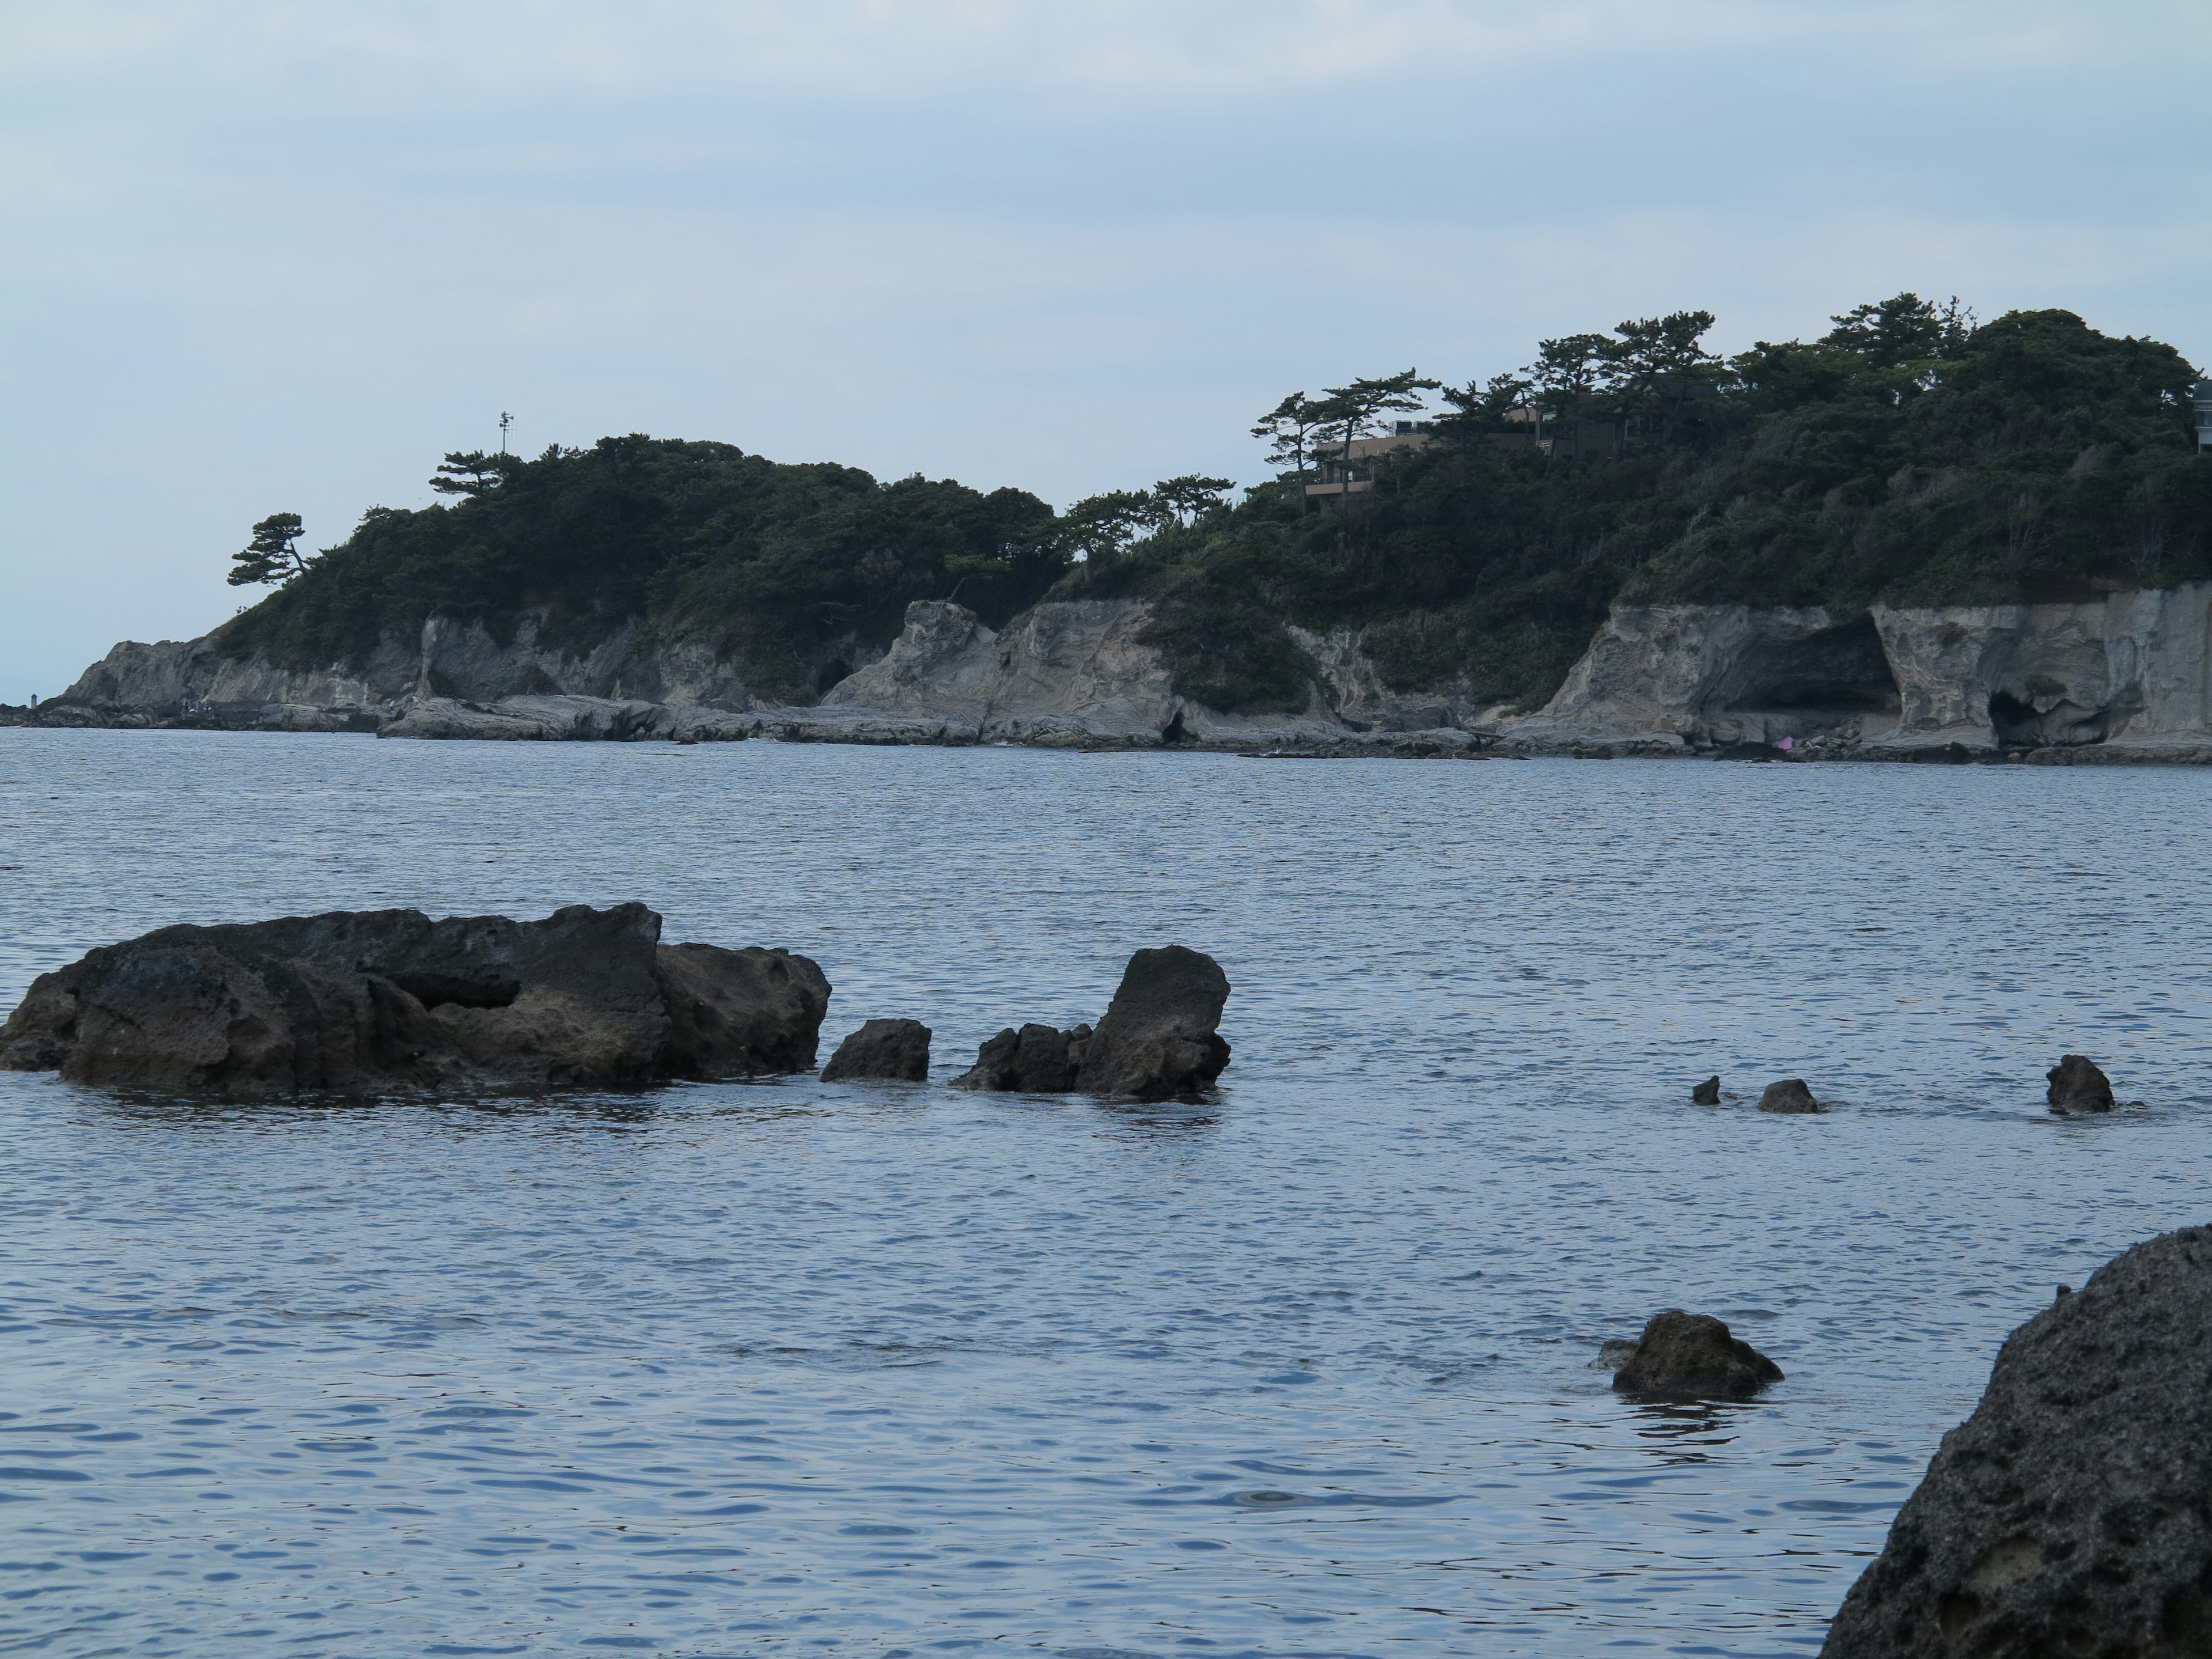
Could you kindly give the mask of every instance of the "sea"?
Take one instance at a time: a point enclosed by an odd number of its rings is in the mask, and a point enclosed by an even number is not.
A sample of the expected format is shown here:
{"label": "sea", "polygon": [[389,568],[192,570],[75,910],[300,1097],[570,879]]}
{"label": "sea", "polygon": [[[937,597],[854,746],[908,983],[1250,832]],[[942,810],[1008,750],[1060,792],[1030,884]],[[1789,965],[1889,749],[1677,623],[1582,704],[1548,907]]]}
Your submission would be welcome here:
{"label": "sea", "polygon": [[[339,736],[0,730],[0,1008],[83,951],[166,925],[381,907],[524,917],[635,898],[665,916],[665,940],[784,946],[817,960],[835,986],[823,1052],[869,1017],[915,1017],[936,1033],[928,1084],[825,1085],[805,1075],[620,1094],[212,1106],[0,1073],[0,1653],[326,1659],[474,1655],[1248,1656],[1809,1655],[1945,1432],[1971,1412],[2005,1334],[2130,1243],[2210,1218],[2212,770],[1554,760],[1287,760],[1192,753],[733,744],[423,743]],[[946,1085],[1003,1025],[1097,1020],[1131,951],[1174,942],[1212,953],[1230,975],[1231,1066],[1209,1098],[1159,1104],[958,1092]],[[1754,1402],[1666,1405],[1616,1395],[1597,1351],[1669,1307],[1717,1315],[1788,1373]],[[2066,1051],[2097,1059],[2130,1106],[2093,1121],[2051,1117],[2043,1074]],[[1762,1086],[1801,1076],[1831,1109],[1817,1117],[1759,1115]]]}

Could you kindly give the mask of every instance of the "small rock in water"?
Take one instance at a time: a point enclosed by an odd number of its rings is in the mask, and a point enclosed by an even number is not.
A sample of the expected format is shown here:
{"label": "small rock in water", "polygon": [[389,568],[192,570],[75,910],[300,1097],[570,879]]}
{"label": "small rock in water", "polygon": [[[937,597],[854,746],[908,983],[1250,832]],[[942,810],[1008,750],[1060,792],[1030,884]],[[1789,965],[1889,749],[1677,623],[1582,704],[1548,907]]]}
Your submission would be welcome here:
{"label": "small rock in water", "polygon": [[1214,958],[1186,947],[1174,945],[1134,952],[1112,1001],[1080,1058],[1078,1087],[1088,1092],[1154,1100],[1189,1094],[1212,1085],[1231,1060],[1230,1046],[1216,1031],[1231,987]]}
{"label": "small rock in water", "polygon": [[1824,1109],[1802,1079],[1779,1080],[1767,1086],[1759,1101],[1757,1109],[1762,1112],[1782,1114],[1817,1114]]}
{"label": "small rock in water", "polygon": [[1728,1326],[1717,1318],[1672,1310],[1657,1314],[1649,1323],[1632,1352],[1615,1372],[1615,1390],[1681,1398],[1747,1398],[1771,1383],[1784,1380],[1778,1365],[1731,1334]]}
{"label": "small rock in water", "polygon": [[1081,1024],[1065,1031],[1032,1022],[1016,1030],[1006,1028],[981,1045],[975,1065],[951,1083],[951,1087],[993,1091],[1038,1092],[1069,1092],[1075,1089],[1078,1069],[1091,1036],[1091,1027]]}
{"label": "small rock in water", "polygon": [[932,1030],[912,1018],[872,1019],[843,1040],[820,1075],[824,1081],[865,1079],[923,1081],[928,1077]]}
{"label": "small rock in water", "polygon": [[1606,1340],[1601,1346],[1597,1359],[1592,1362],[1591,1368],[1617,1372],[1636,1356],[1640,1346],[1638,1340],[1617,1339]]}
{"label": "small rock in water", "polygon": [[2212,1559],[2212,1230],[2191,1227],[2135,1246],[2014,1332],[2000,1349],[1984,1395],[1967,1422],[1944,1436],[1920,1486],[1899,1512],[1882,1551],[1848,1593],[1821,1651],[1826,1659],[1953,1659],[1958,1656],[2083,1655],[2100,1659],[2160,1659],[2212,1652],[2212,1596],[2207,1596],[2206,1564]]}
{"label": "small rock in water", "polygon": [[2091,1060],[2080,1054],[2066,1054],[2048,1073],[2047,1103],[2051,1111],[2058,1115],[2111,1112],[2116,1103],[2108,1078]]}
{"label": "small rock in water", "polygon": [[1691,1103],[1704,1105],[1716,1105],[1720,1103],[1720,1078],[1716,1075],[1693,1087],[1691,1096]]}

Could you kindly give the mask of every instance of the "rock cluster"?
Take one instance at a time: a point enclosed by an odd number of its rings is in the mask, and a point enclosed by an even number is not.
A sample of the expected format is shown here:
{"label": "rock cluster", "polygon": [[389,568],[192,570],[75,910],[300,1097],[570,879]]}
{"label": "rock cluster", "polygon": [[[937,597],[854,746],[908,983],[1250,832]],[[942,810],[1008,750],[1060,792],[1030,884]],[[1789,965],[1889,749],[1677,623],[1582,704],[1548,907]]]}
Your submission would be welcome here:
{"label": "rock cluster", "polygon": [[1768,1385],[1784,1380],[1784,1375],[1773,1361],[1731,1334],[1726,1323],[1715,1317],[1671,1310],[1655,1316],[1648,1323],[1633,1352],[1616,1370],[1613,1387],[1619,1391],[1677,1398],[1747,1399]]}
{"label": "rock cluster", "polygon": [[1002,1030],[982,1045],[975,1066],[953,1083],[955,1087],[1030,1092],[1084,1092],[1152,1100],[1189,1094],[1212,1085],[1228,1064],[1231,1050],[1217,1029],[1231,987],[1212,957],[1179,945],[1135,952],[1108,1010],[1096,1028],[1080,1024],[1066,1031],[1036,1023]]}
{"label": "rock cluster", "polygon": [[873,1018],[844,1039],[820,1074],[824,1081],[870,1080],[924,1081],[928,1074],[933,1030],[918,1021],[904,1018]]}
{"label": "rock cluster", "polygon": [[1984,1397],[1968,1420],[1944,1437],[1921,1485],[1899,1513],[1882,1552],[1848,1594],[1821,1652],[1828,1659],[1939,1659],[1939,1656],[2074,1654],[2131,1659],[2212,1652],[2212,1230],[2191,1227],[2133,1247],[2012,1334],[2000,1351]]}
{"label": "rock cluster", "polygon": [[55,1070],[71,1082],[238,1099],[313,1091],[356,1094],[421,1088],[629,1087],[672,1079],[772,1073],[811,1066],[831,988],[815,963],[782,951],[660,945],[661,917],[634,902],[602,910],[574,905],[534,923],[490,916],[432,921],[416,910],[342,912],[240,925],[170,927],[88,955],[39,979],[0,1030],[0,1069]]}

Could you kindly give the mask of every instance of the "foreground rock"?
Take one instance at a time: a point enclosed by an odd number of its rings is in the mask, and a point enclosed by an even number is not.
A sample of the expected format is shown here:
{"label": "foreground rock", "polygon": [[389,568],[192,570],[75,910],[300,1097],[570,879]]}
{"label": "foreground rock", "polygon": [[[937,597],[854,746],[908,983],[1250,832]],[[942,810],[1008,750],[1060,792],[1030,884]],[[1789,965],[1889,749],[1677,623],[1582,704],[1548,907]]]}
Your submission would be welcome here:
{"label": "foreground rock", "polygon": [[824,1081],[880,1079],[918,1082],[927,1079],[933,1030],[916,1020],[898,1018],[870,1020],[842,1042],[820,1075]]}
{"label": "foreground rock", "polygon": [[419,1088],[632,1087],[677,1078],[710,1079],[811,1067],[830,988],[815,963],[781,951],[659,945],[662,919],[641,903],[599,909],[576,905],[534,923],[494,916],[431,921],[417,910],[337,913],[242,925],[173,927],[91,952],[74,964],[40,977],[0,1030],[0,1069],[54,1070],[74,1083],[230,1098],[257,1098],[308,1091],[356,1094]]}
{"label": "foreground rock", "polygon": [[1937,1659],[1937,1656],[2077,1654],[2118,1659],[2212,1652],[2212,1230],[2192,1227],[2132,1248],[2014,1333],[1999,1352],[1986,1392],[1968,1421],[1945,1437],[1921,1485],[1899,1514],[1881,1553],[1848,1594],[1821,1653],[1830,1659]]}
{"label": "foreground rock", "polygon": [[1779,1114],[1817,1114],[1824,1109],[1802,1079],[1783,1079],[1770,1085],[1762,1093],[1756,1109],[1763,1112]]}
{"label": "foreground rock", "polygon": [[1717,1074],[1692,1087],[1691,1097],[1692,1104],[1717,1105],[1720,1103],[1721,1080]]}
{"label": "foreground rock", "polygon": [[1678,1398],[1745,1399],[1785,1376],[1778,1364],[1733,1334],[1721,1319],[1674,1310],[1660,1312],[1647,1325],[1632,1354],[1616,1370],[1613,1386],[1616,1390]]}
{"label": "foreground rock", "polygon": [[1131,958],[1109,1010],[1095,1030],[1084,1024],[1065,1031],[1037,1024],[1002,1030],[982,1045],[975,1066],[954,1082],[957,1087],[1036,1092],[1079,1091],[1143,1099],[1160,1099],[1194,1093],[1212,1085],[1228,1064],[1231,1049],[1217,1030],[1231,987],[1212,957],[1180,945],[1138,951]]}
{"label": "foreground rock", "polygon": [[2076,1054],[2066,1054],[2047,1074],[2047,1103],[2053,1114],[2107,1113],[2114,1109],[2115,1100],[2108,1078],[2088,1058]]}

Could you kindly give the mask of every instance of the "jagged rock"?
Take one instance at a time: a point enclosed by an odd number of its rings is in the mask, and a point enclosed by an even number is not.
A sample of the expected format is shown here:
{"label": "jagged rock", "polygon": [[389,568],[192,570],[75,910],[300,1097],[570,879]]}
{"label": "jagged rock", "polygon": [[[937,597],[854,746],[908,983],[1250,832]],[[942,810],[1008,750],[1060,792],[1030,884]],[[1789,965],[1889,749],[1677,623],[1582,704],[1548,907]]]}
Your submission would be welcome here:
{"label": "jagged rock", "polygon": [[1762,1112],[1779,1114],[1818,1114],[1824,1109],[1802,1079],[1792,1079],[1778,1081],[1767,1086],[1759,1101],[1757,1109]]}
{"label": "jagged rock", "polygon": [[431,921],[416,910],[341,913],[240,925],[173,927],[104,948],[40,979],[0,1030],[0,1068],[58,1071],[65,1079],[88,1085],[244,1099],[307,1091],[357,1094],[407,1088],[632,1087],[678,1076],[724,1076],[810,1066],[830,988],[813,963],[781,952],[658,945],[661,918],[640,903],[598,909],[575,905],[535,923],[494,916]]}
{"label": "jagged rock", "polygon": [[1087,1092],[1154,1099],[1189,1093],[1212,1085],[1229,1063],[1231,1050],[1216,1031],[1231,987],[1214,958],[1179,945],[1134,952],[1111,1004],[1084,1051],[1076,1086]]}
{"label": "jagged rock", "polygon": [[832,989],[816,963],[783,950],[755,947],[731,950],[696,942],[659,949],[655,970],[671,1025],[665,1065],[669,1074],[698,1079],[810,1070],[816,1058],[818,1031]]}
{"label": "jagged rock", "polygon": [[1716,1105],[1720,1103],[1720,1077],[1715,1075],[1694,1086],[1691,1095],[1691,1103],[1705,1105]]}
{"label": "jagged rock", "polygon": [[823,1081],[867,1079],[925,1081],[928,1076],[932,1030],[916,1020],[897,1018],[870,1020],[843,1040],[821,1073]]}
{"label": "jagged rock", "polygon": [[1967,1421],[1945,1436],[1921,1484],[1898,1515],[1881,1553],[1848,1593],[1822,1650],[1824,1659],[1953,1659],[1953,1656],[2078,1654],[2101,1659],[2179,1659],[2212,1649],[2212,1230],[2191,1227],[2135,1246],[2014,1332],[1999,1351],[1985,1394]]}
{"label": "jagged rock", "polygon": [[1083,1024],[1066,1031],[1039,1024],[1027,1024],[1018,1030],[1005,1029],[982,1043],[974,1066],[952,1082],[952,1087],[999,1091],[1066,1092],[1074,1090],[1084,1053],[1093,1034],[1091,1027]]}
{"label": "jagged rock", "polygon": [[2108,1078],[2092,1060],[2080,1054],[2067,1054],[2046,1074],[2048,1082],[2047,1103],[2054,1115],[2112,1112],[2116,1103]]}
{"label": "jagged rock", "polygon": [[1769,1384],[1784,1380],[1784,1374],[1774,1362],[1732,1334],[1728,1326],[1717,1318],[1672,1310],[1657,1314],[1647,1325],[1632,1355],[1617,1370],[1613,1385],[1617,1390],[1683,1398],[1747,1398]]}

